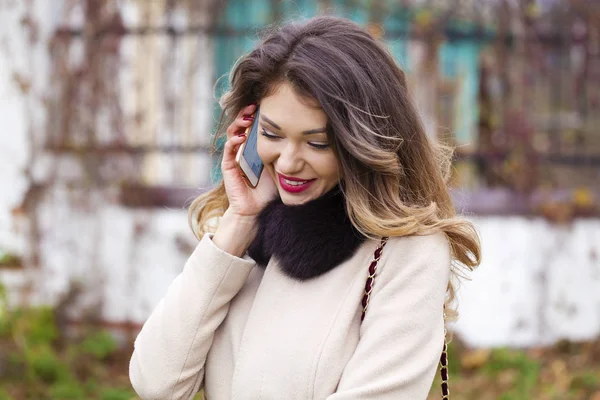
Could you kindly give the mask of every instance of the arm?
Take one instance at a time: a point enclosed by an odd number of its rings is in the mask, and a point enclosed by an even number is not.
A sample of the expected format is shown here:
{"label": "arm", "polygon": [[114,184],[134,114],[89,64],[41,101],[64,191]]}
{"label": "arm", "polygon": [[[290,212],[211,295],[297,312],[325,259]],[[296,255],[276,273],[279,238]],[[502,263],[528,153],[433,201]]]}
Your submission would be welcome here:
{"label": "arm", "polygon": [[450,272],[450,252],[447,240],[443,234],[392,239],[384,250],[367,312],[360,331],[361,336],[355,352],[346,366],[335,394],[329,396],[327,400],[366,399],[422,400],[427,398],[437,368],[443,345],[444,333],[443,306]]}
{"label": "arm", "polygon": [[[238,257],[222,250],[222,246],[241,255],[244,250],[244,244],[239,244],[239,238],[248,238],[252,236],[238,224],[230,224],[223,218],[212,240],[209,234],[204,236],[186,263],[182,273],[173,281],[164,297],[144,325],[135,342],[135,347],[130,363],[130,378],[133,388],[143,400],[192,399],[199,390],[203,381],[205,360],[212,343],[214,332],[226,317],[231,299],[239,292],[255,263]],[[228,240],[232,232],[236,233],[238,241]]]}

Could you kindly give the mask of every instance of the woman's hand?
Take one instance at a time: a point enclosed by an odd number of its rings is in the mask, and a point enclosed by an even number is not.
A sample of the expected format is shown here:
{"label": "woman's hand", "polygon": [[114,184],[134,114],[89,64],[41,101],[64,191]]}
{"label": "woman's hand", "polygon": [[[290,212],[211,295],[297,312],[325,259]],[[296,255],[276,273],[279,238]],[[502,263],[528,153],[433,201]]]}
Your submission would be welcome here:
{"label": "woman's hand", "polygon": [[245,130],[252,125],[253,120],[252,115],[256,109],[256,105],[251,105],[242,109],[234,121],[227,129],[227,141],[224,147],[223,157],[221,165],[223,178],[230,206],[229,207],[228,213],[240,216],[245,216],[254,217],[264,208],[266,204],[276,196],[277,192],[277,187],[268,173],[264,170],[260,177],[259,182],[256,188],[252,188],[247,185],[243,177],[242,173],[238,168],[235,161],[236,154],[239,147],[247,138],[244,134]]}

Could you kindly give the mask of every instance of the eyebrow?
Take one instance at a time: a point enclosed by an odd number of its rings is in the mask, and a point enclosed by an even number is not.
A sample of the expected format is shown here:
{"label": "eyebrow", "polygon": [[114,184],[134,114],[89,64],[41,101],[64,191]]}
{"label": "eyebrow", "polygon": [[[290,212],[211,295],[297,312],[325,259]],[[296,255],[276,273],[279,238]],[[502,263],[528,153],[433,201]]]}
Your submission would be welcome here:
{"label": "eyebrow", "polygon": [[[263,121],[270,125],[274,128],[281,131],[281,127],[267,117],[263,114],[261,114],[260,117]],[[302,132],[303,135],[307,135],[314,134],[323,133],[327,132],[325,127],[322,128],[320,128],[308,130]]]}

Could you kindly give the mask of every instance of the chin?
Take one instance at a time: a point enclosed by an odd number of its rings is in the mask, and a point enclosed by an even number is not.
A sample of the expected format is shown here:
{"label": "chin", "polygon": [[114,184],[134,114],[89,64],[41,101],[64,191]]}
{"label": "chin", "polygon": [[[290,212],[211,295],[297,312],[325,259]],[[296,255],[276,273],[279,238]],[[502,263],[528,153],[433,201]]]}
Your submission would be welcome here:
{"label": "chin", "polygon": [[312,200],[319,196],[314,196],[313,192],[301,193],[295,194],[289,193],[279,187],[279,195],[281,199],[283,204],[288,205],[300,205]]}
{"label": "chin", "polygon": [[305,196],[290,195],[290,194],[284,191],[280,191],[280,197],[281,199],[283,204],[288,205],[300,205],[308,201],[310,201],[310,198]]}

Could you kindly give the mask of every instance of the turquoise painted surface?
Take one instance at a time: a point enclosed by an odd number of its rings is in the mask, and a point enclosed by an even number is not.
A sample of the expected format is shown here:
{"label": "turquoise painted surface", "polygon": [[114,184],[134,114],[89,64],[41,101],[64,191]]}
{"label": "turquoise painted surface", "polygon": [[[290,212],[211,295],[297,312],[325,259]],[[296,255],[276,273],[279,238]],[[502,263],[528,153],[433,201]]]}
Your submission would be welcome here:
{"label": "turquoise painted surface", "polygon": [[[253,0],[251,6],[244,0],[230,0],[219,22],[222,33],[216,36],[214,49],[215,79],[220,78],[215,90],[218,97],[228,88],[228,74],[237,59],[251,49],[258,38],[257,33],[264,27],[279,19],[284,21],[312,17],[320,11],[319,0],[274,1],[268,0]],[[452,129],[458,144],[474,143],[477,136],[479,71],[478,64],[479,56],[482,46],[478,41],[461,40],[443,43],[439,49],[440,72],[445,79],[456,80],[458,86],[456,95]],[[409,76],[415,71],[411,62],[409,49],[410,41],[408,37],[415,14],[414,10],[398,6],[395,0],[380,1],[381,8],[374,14],[371,0],[329,0],[335,15],[344,16],[364,26],[374,19],[380,20],[384,31],[384,39],[394,57]],[[221,178],[216,159],[213,164],[213,183]],[[214,109],[215,127],[220,113],[220,107],[215,102]],[[465,25],[460,25],[461,29],[470,29]]]}
{"label": "turquoise painted surface", "polygon": [[408,50],[409,40],[409,32],[413,16],[411,11],[406,8],[398,6],[389,1],[386,5],[386,15],[383,20],[382,26],[384,30],[384,39],[394,57],[400,66],[406,73],[410,73],[412,69],[410,63]]}
{"label": "turquoise painted surface", "polygon": [[[319,4],[314,0],[278,1],[274,2],[269,0],[253,0],[251,6],[245,0],[230,0],[219,22],[221,33],[216,36],[214,43],[215,80],[219,80],[215,90],[217,98],[229,89],[228,75],[235,62],[244,54],[251,50],[258,39],[258,34],[262,28],[276,21],[278,17],[284,21],[302,18],[308,18],[317,14]],[[213,183],[218,182],[221,178],[218,160],[214,157],[211,176]],[[221,110],[216,101],[213,106],[213,112],[214,126],[217,126]],[[221,142],[218,147],[223,147]],[[239,32],[246,32],[240,35]]]}
{"label": "turquoise painted surface", "polygon": [[458,145],[469,144],[475,144],[477,136],[477,126],[479,115],[478,102],[479,80],[479,57],[482,47],[480,43],[469,41],[459,41],[455,42],[447,42],[440,46],[439,53],[439,58],[441,70],[443,77],[448,79],[455,80],[458,84],[458,93],[456,93],[453,123],[453,133]]}

